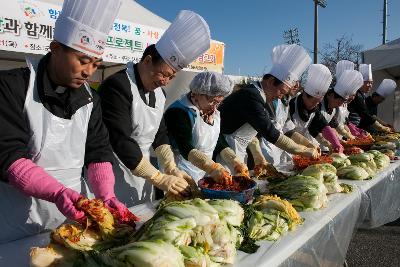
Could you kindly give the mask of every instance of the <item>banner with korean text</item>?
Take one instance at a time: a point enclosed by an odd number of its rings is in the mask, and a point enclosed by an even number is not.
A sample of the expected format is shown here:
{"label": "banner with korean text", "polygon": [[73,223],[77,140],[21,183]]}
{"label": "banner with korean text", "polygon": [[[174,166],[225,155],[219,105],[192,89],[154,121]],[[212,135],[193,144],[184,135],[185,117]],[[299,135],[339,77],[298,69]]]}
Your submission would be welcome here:
{"label": "banner with korean text", "polygon": [[[46,54],[49,50],[50,41],[53,40],[54,28],[55,22],[61,11],[61,6],[45,2],[30,0],[9,0],[0,10],[0,50],[38,54]],[[103,57],[105,62],[116,63],[126,63],[130,61],[137,62],[139,61],[146,47],[157,42],[166,29],[152,27],[124,20],[116,19],[107,40],[106,48]],[[196,71],[202,71],[206,70],[223,72],[224,47],[223,43],[216,41],[212,41],[210,49],[187,67],[187,70]]]}

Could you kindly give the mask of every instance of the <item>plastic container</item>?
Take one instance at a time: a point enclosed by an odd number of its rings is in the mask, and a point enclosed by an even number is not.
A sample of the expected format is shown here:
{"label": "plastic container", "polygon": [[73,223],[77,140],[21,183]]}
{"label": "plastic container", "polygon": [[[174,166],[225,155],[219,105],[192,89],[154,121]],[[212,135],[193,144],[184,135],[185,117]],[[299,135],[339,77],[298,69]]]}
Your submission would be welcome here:
{"label": "plastic container", "polygon": [[[230,199],[238,201],[243,204],[248,203],[253,197],[253,195],[257,186],[257,184],[254,180],[249,181],[249,183],[248,187],[240,191],[233,191],[207,188],[206,185],[207,180],[211,178],[208,177],[203,177],[205,178],[200,179],[198,183],[199,186],[201,191],[206,198],[213,199]],[[237,177],[233,177],[233,179],[244,179],[246,178]]]}

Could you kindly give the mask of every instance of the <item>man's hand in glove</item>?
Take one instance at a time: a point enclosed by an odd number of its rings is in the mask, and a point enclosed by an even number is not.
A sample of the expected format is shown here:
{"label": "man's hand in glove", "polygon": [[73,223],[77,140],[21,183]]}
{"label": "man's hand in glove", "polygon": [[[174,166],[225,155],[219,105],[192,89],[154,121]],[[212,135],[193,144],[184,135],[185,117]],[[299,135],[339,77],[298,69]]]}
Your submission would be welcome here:
{"label": "man's hand in glove", "polygon": [[189,195],[190,191],[188,182],[183,178],[176,176],[164,174],[158,171],[146,158],[142,158],[142,159],[136,168],[132,172],[135,176],[142,177],[147,180],[148,180],[155,186],[164,191],[169,192],[173,194],[180,194],[184,196]]}

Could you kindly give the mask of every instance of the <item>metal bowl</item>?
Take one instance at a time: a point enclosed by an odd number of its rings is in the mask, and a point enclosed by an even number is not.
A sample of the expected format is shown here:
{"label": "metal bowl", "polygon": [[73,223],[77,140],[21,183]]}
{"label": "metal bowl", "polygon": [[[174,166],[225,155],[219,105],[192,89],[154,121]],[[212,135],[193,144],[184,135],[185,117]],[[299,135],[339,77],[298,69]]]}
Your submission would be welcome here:
{"label": "metal bowl", "polygon": [[[216,189],[207,188],[205,185],[207,180],[212,179],[209,177],[205,177],[201,179],[200,179],[198,183],[199,186],[201,191],[206,198],[213,199],[230,199],[238,201],[244,204],[252,200],[254,192],[257,186],[257,183],[253,180],[249,181],[249,184],[243,190],[239,191],[222,190]],[[232,178],[235,180],[242,179],[247,179],[239,176],[233,176]]]}

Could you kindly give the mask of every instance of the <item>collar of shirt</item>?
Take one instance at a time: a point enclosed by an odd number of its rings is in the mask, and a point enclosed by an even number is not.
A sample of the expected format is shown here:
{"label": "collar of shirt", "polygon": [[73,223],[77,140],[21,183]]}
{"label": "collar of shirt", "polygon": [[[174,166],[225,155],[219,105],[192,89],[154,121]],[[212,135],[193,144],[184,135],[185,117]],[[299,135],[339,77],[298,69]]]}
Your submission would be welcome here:
{"label": "collar of shirt", "polygon": [[[65,118],[71,118],[74,113],[81,107],[86,105],[93,101],[92,97],[86,89],[84,83],[79,89],[68,88],[57,86],[50,78],[46,68],[50,58],[51,54],[50,52],[40,60],[38,68],[37,77],[37,83],[39,96],[44,106],[51,112],[55,115]],[[59,114],[63,114],[62,116]]]}
{"label": "collar of shirt", "polygon": [[155,106],[156,98],[155,100],[155,95],[154,91],[147,92],[144,87],[143,83],[138,71],[137,64],[135,64],[133,68],[134,70],[134,74],[136,82],[136,85],[138,89],[140,95],[143,101],[149,106],[154,108]]}
{"label": "collar of shirt", "polygon": [[316,107],[314,110],[310,111],[309,111],[305,108],[302,96],[303,95],[299,95],[297,98],[297,105],[299,116],[303,121],[308,121],[311,114],[316,111]]}

